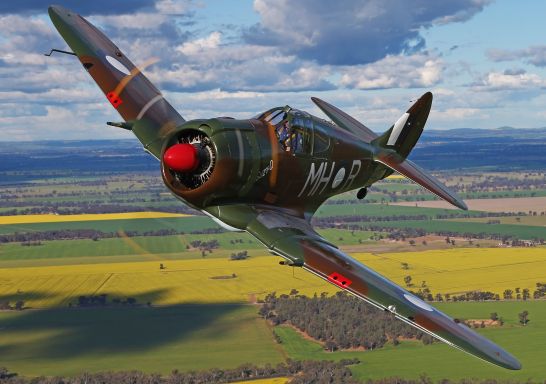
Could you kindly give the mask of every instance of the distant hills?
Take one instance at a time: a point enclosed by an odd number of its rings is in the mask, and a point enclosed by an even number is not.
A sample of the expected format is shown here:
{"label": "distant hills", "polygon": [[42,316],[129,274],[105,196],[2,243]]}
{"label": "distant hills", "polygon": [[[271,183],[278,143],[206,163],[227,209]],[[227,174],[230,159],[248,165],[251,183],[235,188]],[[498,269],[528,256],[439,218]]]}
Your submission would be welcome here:
{"label": "distant hills", "polygon": [[446,138],[450,137],[465,138],[486,138],[507,137],[511,137],[521,139],[529,138],[530,139],[546,139],[546,127],[540,128],[515,128],[506,126],[501,128],[491,129],[467,128],[460,128],[445,130],[439,130],[425,129],[422,137],[442,137]]}
{"label": "distant hills", "polygon": [[[480,168],[500,171],[509,170],[546,171],[546,128],[529,129],[506,127],[495,129],[479,129],[463,128],[447,130],[425,130],[415,149],[411,153],[410,158],[426,169],[437,170]],[[136,171],[158,171],[158,161],[144,152],[139,142],[135,139],[113,140],[89,140],[62,140],[18,142],[0,142],[0,183],[18,180],[44,177],[44,171],[55,170],[54,174],[87,173],[100,173]]]}

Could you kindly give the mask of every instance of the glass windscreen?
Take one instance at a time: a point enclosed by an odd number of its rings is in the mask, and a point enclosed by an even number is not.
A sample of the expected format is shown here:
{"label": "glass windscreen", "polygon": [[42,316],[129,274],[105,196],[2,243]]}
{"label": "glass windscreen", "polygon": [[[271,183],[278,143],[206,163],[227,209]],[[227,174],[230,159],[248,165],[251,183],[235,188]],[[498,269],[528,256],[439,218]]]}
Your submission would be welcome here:
{"label": "glass windscreen", "polygon": [[276,136],[283,150],[289,152],[296,154],[311,154],[312,132],[312,120],[302,112],[287,106],[271,109],[257,118],[274,127]]}

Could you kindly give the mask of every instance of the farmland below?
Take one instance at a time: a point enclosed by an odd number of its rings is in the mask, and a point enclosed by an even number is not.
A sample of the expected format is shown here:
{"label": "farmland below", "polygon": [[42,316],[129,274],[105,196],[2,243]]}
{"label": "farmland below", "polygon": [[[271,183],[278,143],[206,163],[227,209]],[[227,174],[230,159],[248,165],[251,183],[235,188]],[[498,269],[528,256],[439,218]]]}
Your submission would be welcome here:
{"label": "farmland below", "polygon": [[[358,380],[379,379],[389,376],[417,379],[424,373],[433,380],[477,378],[544,381],[542,340],[546,340],[546,204],[546,179],[544,151],[535,146],[529,149],[529,139],[501,132],[492,144],[479,135],[467,140],[464,150],[449,141],[459,133],[440,132],[426,136],[411,158],[429,170],[471,203],[469,212],[441,205],[431,193],[396,175],[373,185],[364,201],[356,199],[356,191],[338,195],[320,207],[312,221],[320,234],[356,259],[458,319],[488,320],[496,312],[505,325],[477,329],[522,360],[523,371],[513,372],[494,367],[440,343],[428,345],[412,340],[386,340],[383,347],[371,350],[338,350],[334,352],[288,324],[275,325],[258,316],[262,300],[269,294],[294,296],[334,295],[338,288],[300,269],[279,265],[280,257],[270,255],[261,243],[246,233],[227,232],[209,218],[181,204],[164,189],[155,160],[144,154],[134,141],[25,143],[18,146],[0,144],[0,366],[23,376],[77,375],[86,372],[132,370],[168,375],[173,371],[232,369],[252,363],[264,368],[292,359],[307,361],[357,359],[360,363],[344,363]],[[509,162],[496,156],[499,143],[511,146],[511,152],[521,156]],[[483,145],[480,158],[472,157],[469,151]],[[25,153],[41,153],[44,159],[38,163]],[[527,310],[530,321],[522,325],[519,315]],[[283,383],[286,375],[262,383]]]}

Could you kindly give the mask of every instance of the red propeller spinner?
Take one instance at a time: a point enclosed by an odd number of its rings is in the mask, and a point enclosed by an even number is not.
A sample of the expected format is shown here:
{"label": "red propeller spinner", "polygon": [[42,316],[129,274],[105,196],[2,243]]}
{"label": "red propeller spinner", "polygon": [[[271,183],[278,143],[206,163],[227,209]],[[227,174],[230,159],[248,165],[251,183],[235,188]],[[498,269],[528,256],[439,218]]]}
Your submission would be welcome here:
{"label": "red propeller spinner", "polygon": [[199,165],[198,151],[192,144],[185,143],[181,144],[176,144],[167,149],[164,154],[163,159],[164,162],[168,168],[174,171],[181,172],[189,172],[195,170]]}

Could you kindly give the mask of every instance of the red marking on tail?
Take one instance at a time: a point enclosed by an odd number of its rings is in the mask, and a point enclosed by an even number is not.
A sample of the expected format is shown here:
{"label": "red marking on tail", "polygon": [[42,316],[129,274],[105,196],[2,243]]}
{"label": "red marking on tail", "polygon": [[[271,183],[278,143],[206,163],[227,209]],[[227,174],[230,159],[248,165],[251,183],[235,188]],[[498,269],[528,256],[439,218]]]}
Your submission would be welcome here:
{"label": "red marking on tail", "polygon": [[113,107],[117,109],[122,102],[123,102],[119,95],[112,91],[113,92],[110,92],[106,95],[108,99],[111,103]]}
{"label": "red marking on tail", "polygon": [[328,280],[333,283],[343,288],[345,288],[351,285],[352,281],[351,280],[336,272],[334,272],[328,276]]}

